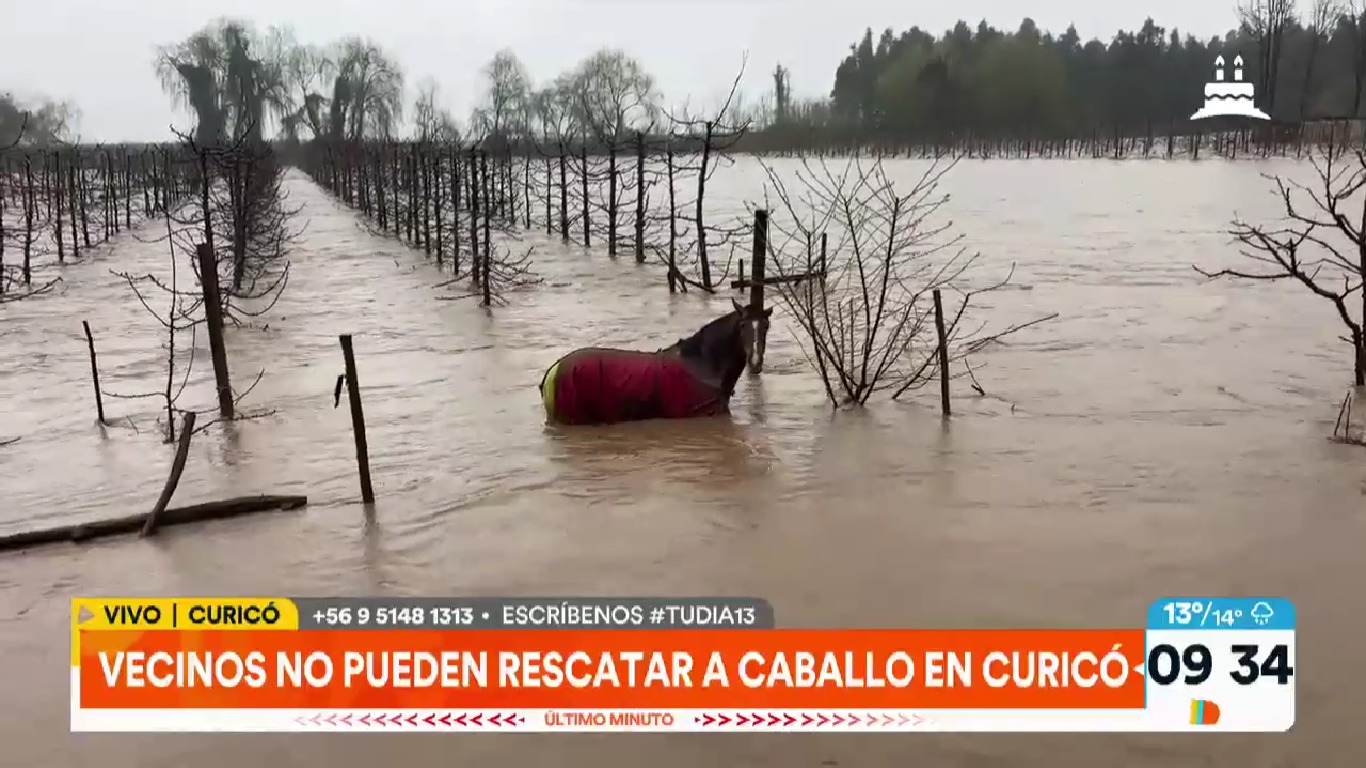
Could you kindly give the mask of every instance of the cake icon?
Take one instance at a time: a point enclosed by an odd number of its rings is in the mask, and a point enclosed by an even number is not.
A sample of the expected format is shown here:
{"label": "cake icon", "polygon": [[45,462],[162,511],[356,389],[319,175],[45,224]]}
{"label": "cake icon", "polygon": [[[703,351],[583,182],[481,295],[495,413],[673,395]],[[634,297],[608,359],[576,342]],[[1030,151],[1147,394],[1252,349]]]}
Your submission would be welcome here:
{"label": "cake icon", "polygon": [[1237,116],[1269,121],[1269,115],[1256,108],[1254,100],[1254,87],[1252,83],[1243,81],[1243,60],[1240,54],[1233,61],[1233,81],[1225,81],[1225,58],[1221,55],[1214,61],[1215,71],[1214,81],[1206,83],[1204,91],[1205,105],[1191,116],[1190,120],[1198,120],[1218,116]]}

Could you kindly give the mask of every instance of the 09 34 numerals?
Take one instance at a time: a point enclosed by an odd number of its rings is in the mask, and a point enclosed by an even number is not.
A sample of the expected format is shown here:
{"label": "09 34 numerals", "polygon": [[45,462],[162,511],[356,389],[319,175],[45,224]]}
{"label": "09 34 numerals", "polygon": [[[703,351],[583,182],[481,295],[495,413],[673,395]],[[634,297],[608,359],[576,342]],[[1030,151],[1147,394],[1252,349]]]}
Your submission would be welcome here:
{"label": "09 34 numerals", "polygon": [[[1213,659],[1210,651],[1204,644],[1191,644],[1180,651],[1168,644],[1159,644],[1152,648],[1147,658],[1146,669],[1148,677],[1158,685],[1171,685],[1179,679],[1186,685],[1198,685],[1206,681],[1213,673]],[[1230,672],[1230,677],[1240,685],[1250,685],[1263,678],[1274,678],[1279,685],[1287,685],[1295,672],[1289,661],[1288,647],[1283,644],[1274,645],[1264,654],[1261,646],[1254,644],[1235,644],[1230,647],[1235,658],[1236,668]]]}

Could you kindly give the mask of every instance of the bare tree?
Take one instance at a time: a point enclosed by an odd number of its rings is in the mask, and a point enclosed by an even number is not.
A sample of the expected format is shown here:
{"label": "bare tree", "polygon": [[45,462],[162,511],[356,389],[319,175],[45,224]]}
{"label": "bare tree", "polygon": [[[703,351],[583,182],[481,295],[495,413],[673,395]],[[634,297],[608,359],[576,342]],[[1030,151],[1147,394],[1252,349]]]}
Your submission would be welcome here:
{"label": "bare tree", "polygon": [[[7,154],[25,142],[28,127],[32,121],[27,112],[14,122],[12,139],[0,145],[0,303],[17,301],[50,292],[61,282],[60,276],[34,288],[31,269],[36,247],[41,247],[35,233],[47,229],[48,223],[43,206],[39,204],[37,185],[33,181],[32,156],[25,156],[23,182],[9,178]],[[11,188],[18,188],[23,212],[23,224],[19,228],[5,227],[6,199],[11,193]],[[21,248],[22,263],[12,268],[5,263],[5,252],[10,239]],[[15,289],[21,282],[23,287]]]}
{"label": "bare tree", "polygon": [[414,136],[417,141],[426,143],[437,142],[448,142],[459,143],[460,139],[459,132],[454,119],[448,111],[439,105],[439,86],[429,78],[421,83],[413,108]]}
{"label": "bare tree", "polygon": [[[1295,280],[1315,295],[1330,303],[1349,334],[1341,338],[1351,346],[1356,387],[1366,386],[1366,341],[1363,337],[1363,322],[1366,317],[1366,290],[1362,289],[1366,272],[1366,203],[1350,203],[1350,198],[1366,187],[1366,155],[1359,149],[1346,150],[1336,142],[1330,142],[1312,159],[1317,178],[1314,188],[1276,176],[1266,177],[1273,181],[1286,214],[1273,226],[1259,226],[1235,219],[1230,233],[1242,244],[1241,253],[1256,265],[1256,269],[1195,270],[1207,277],[1231,277],[1255,280]],[[1362,206],[1354,217],[1348,210],[1349,204]]]}
{"label": "bare tree", "polygon": [[1342,13],[1342,0],[1313,0],[1307,31],[1310,35],[1301,93],[1300,116],[1301,121],[1306,118],[1311,101],[1316,92],[1314,78],[1316,65],[1322,44],[1332,33],[1332,28],[1337,22]]}
{"label": "bare tree", "polygon": [[[677,230],[677,238],[683,252],[692,250],[695,256],[696,281],[678,268],[671,252],[667,262],[670,270],[670,287],[691,285],[712,293],[726,278],[733,264],[736,250],[743,245],[744,236],[749,230],[749,222],[738,218],[718,223],[707,216],[704,202],[707,185],[719,168],[733,165],[731,151],[749,130],[750,124],[745,119],[737,117],[734,109],[747,64],[746,54],[725,98],[713,112],[705,116],[692,116],[687,102],[675,111],[664,112],[670,129],[669,180],[665,187],[672,189],[679,175],[695,180],[695,194],[690,198],[671,192],[669,208],[671,228]],[[713,250],[729,253],[719,275],[713,272]],[[674,154],[672,144],[687,149]]]}
{"label": "bare tree", "polygon": [[391,136],[402,113],[404,76],[399,64],[374,42],[353,36],[337,44],[331,57],[336,72],[329,104],[328,124],[330,137],[335,140],[345,139],[384,138]]}
{"label": "bare tree", "polygon": [[73,124],[79,116],[79,110],[72,104],[65,102],[42,101],[35,107],[21,103],[12,93],[0,92],[0,150],[22,146],[26,148],[45,148],[63,144],[70,139]]}
{"label": "bare tree", "polygon": [[1274,114],[1280,64],[1283,57],[1282,43],[1285,30],[1295,19],[1295,0],[1240,0],[1237,10],[1240,22],[1245,33],[1254,40],[1258,50],[1258,92],[1266,94],[1268,114]]}
{"label": "bare tree", "polygon": [[577,120],[587,135],[604,144],[613,144],[630,131],[651,129],[659,116],[659,97],[652,78],[637,61],[618,49],[601,49],[583,60],[569,75],[561,89],[573,95],[572,101]]}
{"label": "bare tree", "polygon": [[295,44],[286,49],[284,70],[285,84],[290,94],[290,102],[296,105],[295,111],[281,118],[281,127],[286,139],[298,140],[301,127],[307,128],[311,139],[318,139],[327,137],[327,112],[330,101],[324,91],[327,84],[336,77],[336,64],[327,55],[325,50],[317,46]]}
{"label": "bare tree", "polygon": [[[783,281],[774,286],[798,329],[797,340],[811,367],[819,374],[832,405],[864,405],[876,392],[890,390],[895,398],[932,380],[941,372],[933,293],[942,290],[958,294],[958,306],[949,313],[942,342],[950,364],[962,361],[965,375],[972,376],[967,356],[1015,331],[1057,317],[1053,314],[988,335],[982,325],[969,329],[966,315],[974,298],[1008,284],[1010,275],[995,281],[975,281],[972,272],[981,257],[961,247],[961,235],[950,235],[951,223],[934,221],[949,197],[939,191],[939,182],[953,165],[932,164],[906,192],[898,191],[878,159],[868,163],[855,157],[839,169],[804,159],[795,179],[795,193],[777,170],[766,166],[770,187],[779,200],[780,212],[770,220],[776,236],[770,240],[771,266]],[[830,245],[822,264],[818,243],[824,234]]]}
{"label": "bare tree", "polygon": [[531,118],[527,126],[538,131],[543,141],[554,144],[571,142],[582,133],[582,128],[578,120],[578,113],[574,105],[575,97],[572,88],[572,83],[567,76],[561,76],[552,84],[534,92],[528,101]]}
{"label": "bare tree", "polygon": [[196,141],[204,147],[241,133],[250,125],[258,140],[267,123],[279,119],[284,127],[292,124],[296,95],[290,86],[291,57],[297,46],[289,30],[271,27],[263,35],[248,21],[221,19],[211,23],[182,41],[160,48],[154,64],[164,90],[180,105],[188,106],[196,115],[197,124]]}
{"label": "bare tree", "polygon": [[1363,91],[1366,87],[1366,3],[1361,0],[1343,0],[1345,16],[1339,23],[1346,28],[1346,38],[1350,44],[1353,79],[1353,96],[1351,117],[1359,117]]}
{"label": "bare tree", "polygon": [[[165,243],[169,254],[169,274],[111,272],[124,280],[142,305],[165,329],[166,379],[158,391],[138,394],[102,393],[116,399],[158,399],[164,418],[159,420],[166,443],[175,441],[178,418],[192,411],[179,405],[196,365],[196,335],[207,322],[204,291],[184,287],[185,282],[204,284],[196,256],[198,244],[205,241],[228,277],[216,281],[224,287],[237,278],[237,289],[221,290],[219,301],[224,317],[241,324],[242,316],[258,316],[273,306],[283,289],[289,266],[284,256],[292,235],[284,224],[294,214],[284,208],[267,145],[250,139],[256,131],[244,125],[244,132],[231,146],[197,147],[189,135],[182,135],[188,159],[197,166],[200,193],[166,214],[164,235],[140,241]],[[234,405],[247,396],[265,374],[263,368],[245,390],[231,394]],[[236,413],[235,420],[261,417],[270,412]],[[194,431],[202,431],[220,420],[201,421]],[[264,299],[265,307],[248,305],[247,299]],[[205,415],[212,409],[206,408],[192,412]],[[193,279],[183,280],[187,270]],[[245,254],[241,260],[232,254]]]}
{"label": "bare tree", "polygon": [[485,141],[504,144],[512,137],[523,131],[522,120],[526,114],[531,92],[531,81],[522,62],[510,49],[499,50],[483,71],[487,83],[483,101],[471,117],[470,130],[483,136]]}

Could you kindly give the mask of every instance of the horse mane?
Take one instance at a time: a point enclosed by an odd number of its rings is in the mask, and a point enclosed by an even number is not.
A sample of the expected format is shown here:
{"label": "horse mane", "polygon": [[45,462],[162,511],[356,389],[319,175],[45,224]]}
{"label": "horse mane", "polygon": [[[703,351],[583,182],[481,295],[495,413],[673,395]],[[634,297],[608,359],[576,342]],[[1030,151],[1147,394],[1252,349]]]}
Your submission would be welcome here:
{"label": "horse mane", "polygon": [[[711,364],[726,364],[733,352],[725,347],[732,339],[739,313],[733,311],[709,322],[689,337],[680,339],[674,346],[682,357],[689,358]],[[742,358],[739,364],[715,372],[722,377],[721,384],[729,396],[732,392],[735,384],[744,368],[744,362]]]}
{"label": "horse mane", "polygon": [[733,319],[736,313],[732,312],[708,322],[692,335],[678,340],[673,346],[684,356],[693,357],[703,357],[714,349],[715,345],[727,337],[721,332],[726,329],[727,322]]}

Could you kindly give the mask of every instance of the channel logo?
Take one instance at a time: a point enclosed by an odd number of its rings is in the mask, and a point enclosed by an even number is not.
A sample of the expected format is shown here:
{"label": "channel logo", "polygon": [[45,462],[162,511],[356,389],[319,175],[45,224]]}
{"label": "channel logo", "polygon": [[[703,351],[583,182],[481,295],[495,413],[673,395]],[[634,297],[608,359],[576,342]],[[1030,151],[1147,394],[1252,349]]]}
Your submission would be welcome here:
{"label": "channel logo", "polygon": [[1190,725],[1216,725],[1219,721],[1221,713],[1220,707],[1215,702],[1206,700],[1191,700],[1190,719]]}

